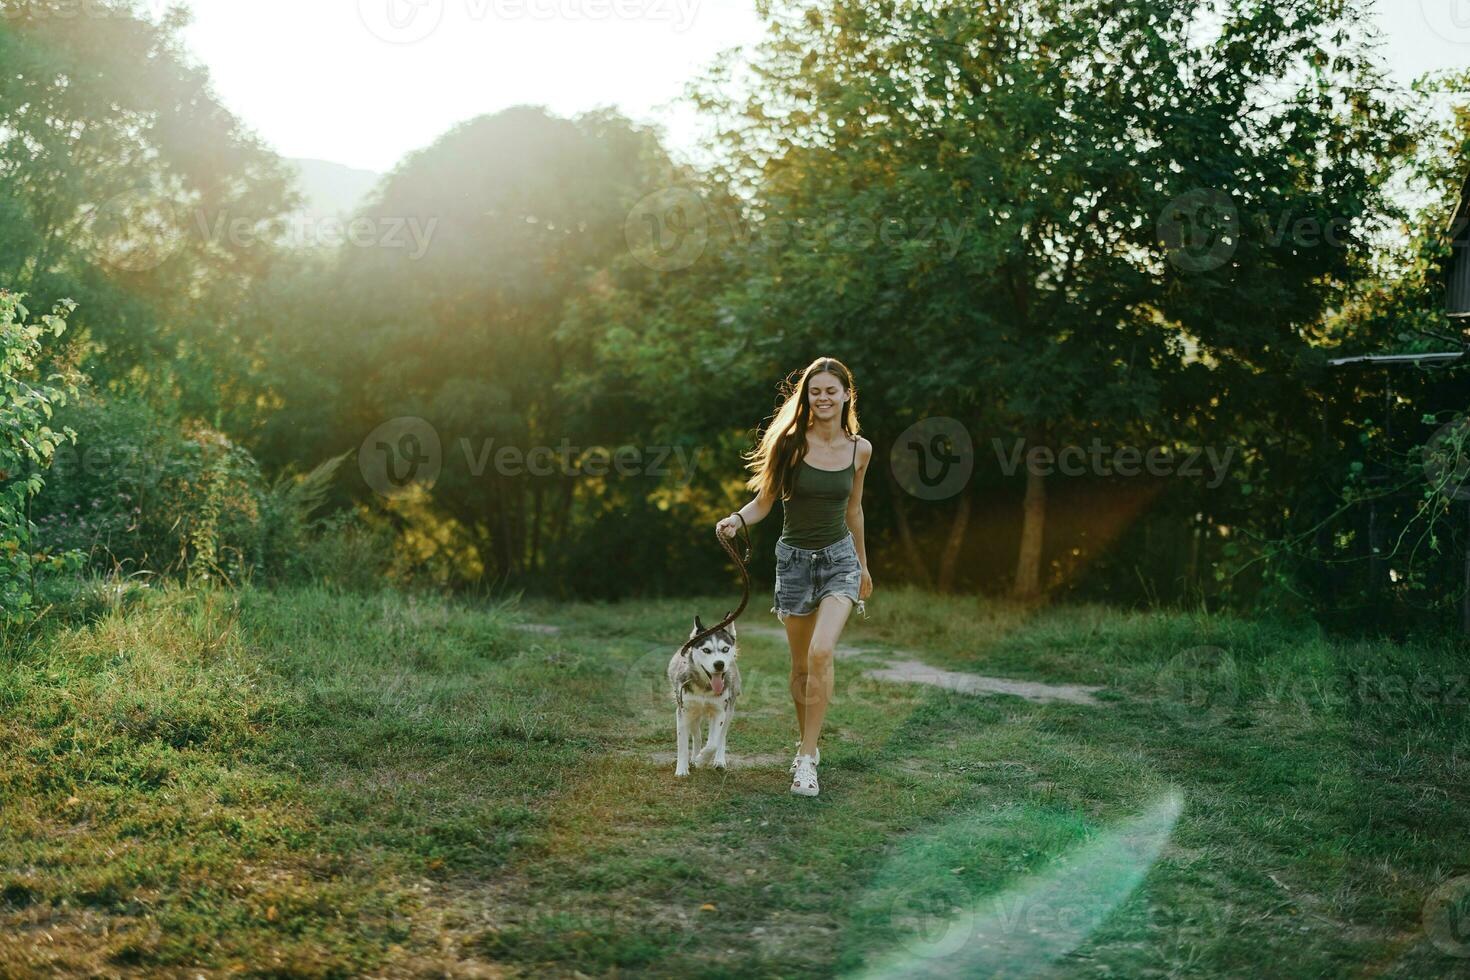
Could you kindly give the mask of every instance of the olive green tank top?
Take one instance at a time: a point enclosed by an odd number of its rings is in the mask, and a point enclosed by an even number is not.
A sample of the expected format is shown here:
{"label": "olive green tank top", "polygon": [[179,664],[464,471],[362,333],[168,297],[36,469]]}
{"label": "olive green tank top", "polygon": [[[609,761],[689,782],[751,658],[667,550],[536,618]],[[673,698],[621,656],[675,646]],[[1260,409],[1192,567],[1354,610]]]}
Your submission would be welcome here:
{"label": "olive green tank top", "polygon": [[857,442],[854,438],[853,458],[848,467],[838,471],[823,470],[812,465],[803,459],[797,468],[791,497],[783,501],[783,521],[780,541],[789,546],[809,550],[818,550],[839,542],[849,531],[846,523],[845,514],[854,483]]}

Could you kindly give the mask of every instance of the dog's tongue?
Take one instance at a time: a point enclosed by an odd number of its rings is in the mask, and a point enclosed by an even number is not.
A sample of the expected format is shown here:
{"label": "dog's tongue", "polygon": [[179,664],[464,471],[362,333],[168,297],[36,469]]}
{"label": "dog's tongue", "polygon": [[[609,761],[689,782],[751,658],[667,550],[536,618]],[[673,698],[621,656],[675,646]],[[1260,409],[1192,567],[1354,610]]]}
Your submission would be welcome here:
{"label": "dog's tongue", "polygon": [[713,691],[716,695],[722,694],[724,687],[724,675],[720,673],[711,674],[711,683]]}

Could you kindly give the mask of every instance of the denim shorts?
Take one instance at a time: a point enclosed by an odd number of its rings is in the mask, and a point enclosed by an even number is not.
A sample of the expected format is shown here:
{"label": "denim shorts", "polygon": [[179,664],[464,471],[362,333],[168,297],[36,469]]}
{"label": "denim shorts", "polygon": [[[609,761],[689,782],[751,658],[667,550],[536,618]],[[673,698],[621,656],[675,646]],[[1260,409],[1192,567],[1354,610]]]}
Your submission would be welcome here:
{"label": "denim shorts", "polygon": [[815,612],[823,597],[830,594],[850,599],[865,619],[865,602],[859,598],[861,567],[853,536],[850,532],[846,537],[834,544],[818,550],[803,549],[790,546],[778,540],[775,547],[776,565],[775,602],[771,609],[783,623],[787,615],[807,615]]}

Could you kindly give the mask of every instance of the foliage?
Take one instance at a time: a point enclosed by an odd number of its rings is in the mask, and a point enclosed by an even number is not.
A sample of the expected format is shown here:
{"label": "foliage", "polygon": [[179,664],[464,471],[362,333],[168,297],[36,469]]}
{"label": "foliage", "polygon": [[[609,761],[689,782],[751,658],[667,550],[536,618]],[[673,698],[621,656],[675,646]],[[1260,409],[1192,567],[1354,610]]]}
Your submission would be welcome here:
{"label": "foliage", "polygon": [[36,569],[44,567],[54,571],[74,571],[79,564],[78,556],[63,549],[52,551],[36,547],[30,513],[30,502],[45,486],[44,471],[50,466],[58,445],[77,436],[69,426],[53,427],[53,411],[76,395],[78,379],[74,373],[43,373],[38,370],[45,338],[60,336],[66,329],[66,318],[75,307],[70,301],[58,304],[53,311],[32,324],[19,296],[0,289],[0,622],[9,623],[23,619],[33,607]]}
{"label": "foliage", "polygon": [[63,416],[76,434],[74,447],[59,458],[55,478],[36,502],[37,525],[44,540],[84,552],[93,568],[239,578],[253,561],[265,484],[250,453],[204,423],[174,419],[132,397],[105,398],[92,393],[76,402]]}
{"label": "foliage", "polygon": [[[336,454],[359,445],[380,424],[403,416],[425,419],[437,434],[442,465],[433,492],[437,513],[467,536],[491,581],[513,576],[538,580],[574,521],[578,485],[602,480],[577,474],[578,457],[590,446],[639,440],[640,406],[611,390],[588,400],[563,394],[562,380],[575,383],[588,350],[555,331],[569,302],[626,248],[625,224],[630,209],[658,178],[662,151],[653,135],[614,113],[591,113],[573,120],[556,118],[537,108],[519,107],[461,123],[429,147],[408,156],[382,183],[359,217],[375,223],[404,222],[422,235],[422,250],[345,245],[316,279],[276,276],[260,326],[273,350],[265,377],[284,406],[252,440],[270,465]],[[540,449],[559,454],[551,472],[536,476],[497,464],[495,455],[507,446],[524,457]],[[356,498],[368,500],[368,486],[357,484]]]}
{"label": "foliage", "polygon": [[[1361,363],[1311,371],[1302,378],[1304,403],[1293,413],[1287,400],[1262,401],[1250,431],[1256,432],[1234,501],[1214,510],[1218,521],[1235,525],[1239,540],[1222,549],[1216,571],[1222,580],[1257,578],[1270,586],[1264,598],[1305,611],[1331,609],[1336,625],[1404,634],[1460,626],[1468,588],[1464,562],[1470,540],[1466,516],[1466,412],[1470,407],[1470,380],[1464,364],[1452,361],[1387,366]],[[1319,325],[1320,343],[1335,357],[1463,351],[1470,339],[1445,316],[1445,284],[1452,244],[1465,245],[1470,216],[1461,210],[1470,164],[1470,72],[1423,78],[1414,88],[1424,105],[1448,105],[1450,113],[1422,119],[1400,177],[1421,204],[1400,227],[1400,235],[1376,243],[1369,271]],[[1222,420],[1228,428],[1242,429],[1240,420]]]}
{"label": "foliage", "polygon": [[267,578],[295,575],[298,555],[314,541],[318,530],[312,516],[323,506],[345,454],[326,460],[303,475],[287,471],[267,482],[251,454],[224,434],[203,423],[169,416],[131,396],[106,397],[90,391],[57,415],[75,435],[74,445],[59,451],[53,477],[35,502],[36,535],[51,548],[81,552],[94,571],[238,581],[260,573]]}
{"label": "foliage", "polygon": [[338,470],[349,454],[345,453],[324,461],[306,473],[281,472],[261,494],[259,522],[254,557],[255,564],[269,573],[282,572],[292,568],[298,554],[311,540],[319,522],[313,522],[313,515],[326,503]]}
{"label": "foliage", "polygon": [[72,325],[88,356],[82,367],[100,385],[126,384],[161,403],[178,402],[185,413],[211,417],[221,401],[252,402],[250,375],[259,351],[250,332],[229,329],[251,305],[253,285],[277,257],[283,216],[294,201],[285,164],[217,100],[207,72],[189,59],[182,36],[190,15],[182,4],[154,16],[157,5],[127,0],[0,0],[0,216],[0,279],[46,303],[65,295],[80,303]]}
{"label": "foliage", "polygon": [[283,557],[277,577],[283,582],[315,584],[334,591],[364,593],[378,592],[391,587],[410,590],[418,581],[413,575],[395,577],[395,557],[398,539],[391,524],[384,520],[374,520],[360,508],[337,510],[318,521],[313,533],[302,538],[297,547]]}
{"label": "foliage", "polygon": [[[725,121],[714,147],[720,162],[694,190],[704,193],[711,243],[694,267],[654,276],[626,261],[613,269],[612,294],[590,297],[577,324],[596,339],[595,377],[631,379],[658,418],[680,418],[691,390],[710,430],[732,417],[751,420],[783,370],[829,352],[854,367],[879,459],[907,425],[932,414],[956,418],[975,436],[1062,446],[1102,441],[1175,448],[1221,442],[1261,406],[1300,418],[1302,398],[1278,379],[1313,368],[1319,320],[1366,270],[1363,245],[1396,215],[1384,186],[1408,145],[1409,119],[1382,82],[1362,5],[1200,0],[1138,4],[1049,0],[968,4],[823,2],[765,4],[769,36],[753,53],[733,53],[694,88],[698,108]],[[968,500],[908,503],[925,525],[952,517],[962,531]],[[880,514],[901,509],[897,488],[877,479],[869,484]],[[1332,230],[1330,241],[1302,229]]]}
{"label": "foliage", "polygon": [[[1463,79],[1405,94],[1384,76],[1366,0],[1179,0],[761,3],[768,34],[751,52],[724,58],[689,89],[694,106],[716,120],[707,166],[682,164],[657,133],[608,110],[563,119],[528,105],[465,121],[387,174],[356,216],[384,234],[289,257],[274,244],[291,195],[282,163],[219,104],[180,42],[187,15],[98,0],[110,17],[59,17],[66,0],[0,1],[0,261],[32,295],[81,297],[73,348],[55,355],[96,369],[96,402],[75,406],[83,443],[141,461],[136,473],[71,473],[35,501],[45,540],[89,553],[95,570],[326,579],[353,590],[375,581],[613,596],[732,584],[707,527],[742,499],[738,463],[786,371],[829,352],[854,367],[875,462],[865,500],[869,553],[883,582],[932,581],[956,591],[997,590],[1038,566],[1052,595],[1315,610],[1353,606],[1365,622],[1451,610],[1464,536],[1452,494],[1423,495],[1424,450],[1466,399],[1455,374],[1404,376],[1386,405],[1380,375],[1327,368],[1328,356],[1430,349],[1449,342],[1437,308],[1445,204],[1463,176],[1465,109],[1436,132],[1418,108],[1433,94],[1466,103]],[[1017,508],[1028,473],[1005,467],[997,448],[1021,440],[1054,448],[1092,444],[1232,454],[1223,482],[1037,478],[1046,506]],[[439,440],[437,480],[420,495],[385,499],[365,480],[296,475],[358,449],[384,421],[423,418]],[[932,415],[956,418],[975,440],[975,473],[953,499],[912,500],[886,465],[903,430]],[[599,473],[597,448],[686,453],[697,465],[671,472]],[[551,470],[534,474],[524,462],[549,450]],[[1430,204],[1409,214],[1404,189]],[[607,555],[637,563],[631,577]]]}

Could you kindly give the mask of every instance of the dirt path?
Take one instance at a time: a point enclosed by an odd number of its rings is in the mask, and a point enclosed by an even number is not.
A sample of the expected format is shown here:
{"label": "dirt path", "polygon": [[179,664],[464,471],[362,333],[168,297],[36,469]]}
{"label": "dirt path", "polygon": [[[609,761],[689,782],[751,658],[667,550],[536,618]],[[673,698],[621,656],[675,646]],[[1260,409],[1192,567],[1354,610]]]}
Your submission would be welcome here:
{"label": "dirt path", "polygon": [[[1051,684],[994,677],[948,670],[925,664],[916,654],[906,651],[885,652],[874,648],[840,645],[834,654],[839,660],[862,656],[894,658],[886,667],[865,670],[865,676],[898,683],[919,683],[970,694],[1006,694],[1041,703],[1058,701],[1095,706],[1104,705],[1093,696],[1102,687],[1070,684]],[[784,629],[766,626],[747,626],[745,632],[785,640]]]}
{"label": "dirt path", "polygon": [[[1015,696],[1038,703],[1059,702],[1096,706],[1105,705],[1094,696],[1103,687],[1074,684],[1052,684],[995,677],[949,670],[925,664],[916,654],[905,651],[887,652],[874,648],[840,644],[835,653],[836,659],[850,659],[863,656],[893,658],[887,666],[865,670],[863,675],[876,679],[899,683],[917,683],[974,695],[998,694]],[[768,626],[752,625],[741,628],[744,633],[785,641],[786,636],[784,629]],[[553,624],[535,623],[520,623],[516,628],[546,634],[556,634],[561,628]]]}

